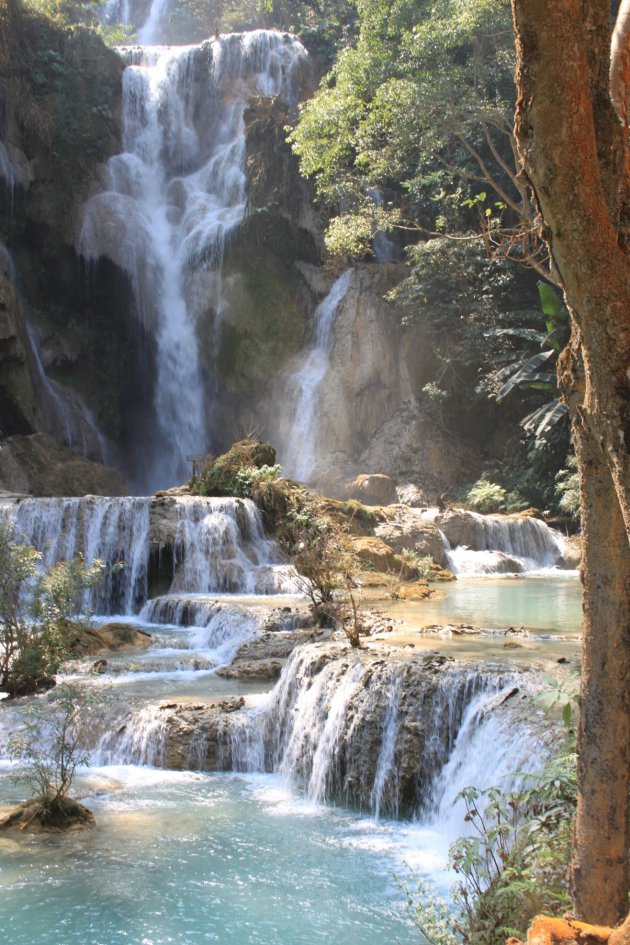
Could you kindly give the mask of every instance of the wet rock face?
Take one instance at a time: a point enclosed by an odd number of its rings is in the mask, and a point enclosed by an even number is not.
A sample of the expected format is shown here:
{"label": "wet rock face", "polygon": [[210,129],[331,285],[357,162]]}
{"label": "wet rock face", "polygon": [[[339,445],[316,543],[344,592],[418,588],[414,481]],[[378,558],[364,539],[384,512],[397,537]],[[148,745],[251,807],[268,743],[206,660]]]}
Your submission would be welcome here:
{"label": "wet rock face", "polygon": [[21,309],[15,288],[9,279],[0,273],[0,437],[34,432],[36,428],[36,400],[29,370],[24,328]]}

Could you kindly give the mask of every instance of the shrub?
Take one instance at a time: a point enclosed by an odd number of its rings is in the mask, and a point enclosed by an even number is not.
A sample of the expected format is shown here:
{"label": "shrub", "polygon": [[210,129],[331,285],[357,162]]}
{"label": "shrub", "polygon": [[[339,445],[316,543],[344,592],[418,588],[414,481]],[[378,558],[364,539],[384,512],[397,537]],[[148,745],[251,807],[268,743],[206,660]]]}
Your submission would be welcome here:
{"label": "shrub", "polygon": [[485,479],[480,479],[470,488],[466,496],[466,501],[473,509],[484,514],[497,512],[501,510],[505,507],[506,497],[506,491],[500,486]]}
{"label": "shrub", "polygon": [[64,827],[72,821],[94,822],[88,810],[68,798],[77,767],[88,764],[89,758],[87,748],[89,728],[89,710],[100,700],[92,691],[65,684],[60,686],[53,704],[32,703],[25,710],[26,718],[19,730],[12,735],[9,744],[9,755],[21,764],[22,770],[14,776],[15,780],[26,784],[32,793],[31,801],[22,806],[14,813],[22,829],[37,819],[41,826]]}
{"label": "shrub", "polygon": [[37,571],[42,556],[31,546],[20,543],[13,526],[0,517],[0,688],[13,696],[27,694],[55,684],[52,677],[68,654],[76,632],[76,615],[80,609],[83,592],[100,581],[103,575],[103,563],[97,560],[90,567],[80,558],[58,563],[42,575]]}

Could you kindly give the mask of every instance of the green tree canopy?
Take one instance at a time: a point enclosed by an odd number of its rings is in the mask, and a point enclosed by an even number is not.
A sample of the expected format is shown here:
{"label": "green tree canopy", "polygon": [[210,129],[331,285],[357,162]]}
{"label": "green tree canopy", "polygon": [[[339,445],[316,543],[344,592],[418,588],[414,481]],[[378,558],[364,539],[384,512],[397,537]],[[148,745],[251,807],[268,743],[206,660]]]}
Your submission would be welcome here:
{"label": "green tree canopy", "polygon": [[[436,231],[480,231],[501,254],[538,265],[545,273],[546,251],[539,252],[529,194],[516,176],[512,130],[514,101],[512,28],[508,0],[438,0],[434,4],[421,0],[356,0],[360,29],[355,47],[343,50],[313,99],[305,104],[291,140],[304,174],[314,177],[320,201],[333,212],[326,239],[331,253],[366,255],[376,230],[398,227]],[[375,190],[382,192],[383,200],[375,199]]]}

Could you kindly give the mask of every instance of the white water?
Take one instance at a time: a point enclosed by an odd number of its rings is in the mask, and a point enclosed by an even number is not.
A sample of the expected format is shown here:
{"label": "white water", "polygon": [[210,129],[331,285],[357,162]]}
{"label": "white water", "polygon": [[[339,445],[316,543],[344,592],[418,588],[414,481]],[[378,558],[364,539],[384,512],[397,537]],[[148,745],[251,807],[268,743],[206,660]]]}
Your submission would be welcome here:
{"label": "white water", "polygon": [[536,571],[553,567],[563,553],[563,537],[540,520],[532,517],[512,517],[497,515],[483,515],[470,511],[463,514],[473,525],[472,547],[462,544],[453,546],[448,536],[448,520],[442,524],[442,535],[449,567],[455,574],[472,575],[526,571]]}
{"label": "white water", "polygon": [[[484,760],[478,756],[479,744],[475,744],[473,766],[485,765],[481,787],[496,783],[510,784],[519,766],[511,742],[504,737],[510,721],[500,709],[502,697],[517,684],[527,691],[529,684],[525,674],[446,668],[432,684],[425,675],[407,676],[415,671],[404,661],[388,665],[383,661],[346,655],[321,665],[321,651],[315,645],[302,647],[293,654],[276,686],[267,699],[233,723],[227,755],[233,768],[242,771],[276,771],[301,788],[313,803],[336,800],[367,805],[376,819],[383,813],[396,817],[402,808],[431,821],[445,819],[445,812],[463,786],[471,784],[453,776],[439,782],[439,791],[431,787],[447,762],[451,770],[469,770],[468,754],[473,735],[484,744]],[[540,729],[533,729],[521,735],[519,761],[529,761],[524,770],[536,770],[545,751]],[[417,766],[401,780],[401,767]],[[430,714],[423,718],[423,705]]]}
{"label": "white water", "polygon": [[248,100],[256,96],[279,96],[293,102],[292,78],[295,68],[307,55],[299,42],[285,34],[263,30],[219,37],[196,47],[149,47],[128,49],[123,80],[123,153],[109,159],[105,189],[85,203],[77,248],[88,261],[106,255],[131,275],[139,316],[148,335],[156,341],[155,388],[152,425],[155,431],[143,469],[135,476],[146,493],[185,480],[189,468],[186,456],[203,456],[212,443],[214,378],[204,376],[199,346],[198,316],[211,317],[211,343],[216,351],[221,328],[222,313],[221,268],[226,241],[245,215],[246,199],[244,110]]}
{"label": "white water", "polygon": [[296,592],[295,571],[281,561],[277,546],[266,537],[260,513],[252,501],[244,499],[216,498],[211,500],[189,498],[176,502],[177,522],[175,536],[175,574],[170,590],[175,593],[183,591],[202,593],[213,591],[259,594]]}
{"label": "white water", "polygon": [[337,311],[352,283],[353,271],[348,270],[335,281],[328,294],[316,309],[313,316],[313,341],[301,356],[299,366],[286,382],[284,393],[285,417],[280,429],[287,430],[279,454],[287,475],[299,481],[308,481],[314,469],[317,455],[319,427],[318,408],[318,393],[327,375],[334,338],[334,321]]}
{"label": "white water", "polygon": [[[34,545],[42,554],[43,564],[47,567],[81,554],[88,565],[98,558],[105,563],[105,579],[102,584],[85,592],[83,605],[86,612],[125,614],[137,613],[147,599],[151,543],[150,520],[153,499],[149,498],[114,498],[90,496],[83,498],[55,499],[25,499],[8,510],[23,540]],[[260,594],[295,592],[295,571],[283,562],[277,546],[265,536],[259,511],[249,499],[182,498],[170,500],[170,534],[165,535],[173,563],[171,591],[178,595],[217,592]]]}
{"label": "white water", "polygon": [[[149,524],[149,500],[141,498],[115,498],[91,496],[83,498],[52,499],[24,499],[11,510],[20,538],[41,551],[43,565],[47,567],[80,555],[89,566],[98,558],[106,564],[103,584],[85,591],[83,602],[84,610],[99,613],[133,613],[146,597],[147,591],[148,528]],[[123,569],[115,569],[119,563]]]}

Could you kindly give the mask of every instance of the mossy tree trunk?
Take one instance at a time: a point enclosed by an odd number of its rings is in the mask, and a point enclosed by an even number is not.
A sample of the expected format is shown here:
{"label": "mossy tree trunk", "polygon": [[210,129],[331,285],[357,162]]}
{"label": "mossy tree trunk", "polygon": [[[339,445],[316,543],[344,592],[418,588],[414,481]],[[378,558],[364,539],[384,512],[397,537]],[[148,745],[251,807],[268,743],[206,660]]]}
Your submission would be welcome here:
{"label": "mossy tree trunk", "polygon": [[630,829],[628,787],[630,780],[630,461],[630,263],[628,256],[628,159],[626,113],[627,91],[623,92],[624,109],[615,108],[608,88],[611,40],[609,0],[512,0],[516,35],[518,92],[516,134],[522,167],[533,188],[553,258],[561,278],[572,317],[572,339],[559,364],[560,386],[570,411],[580,474],[585,553],[582,575],[584,587],[584,625],[578,779],[579,793],[572,871],[572,890],[577,915],[593,923],[616,924],[628,911]]}

